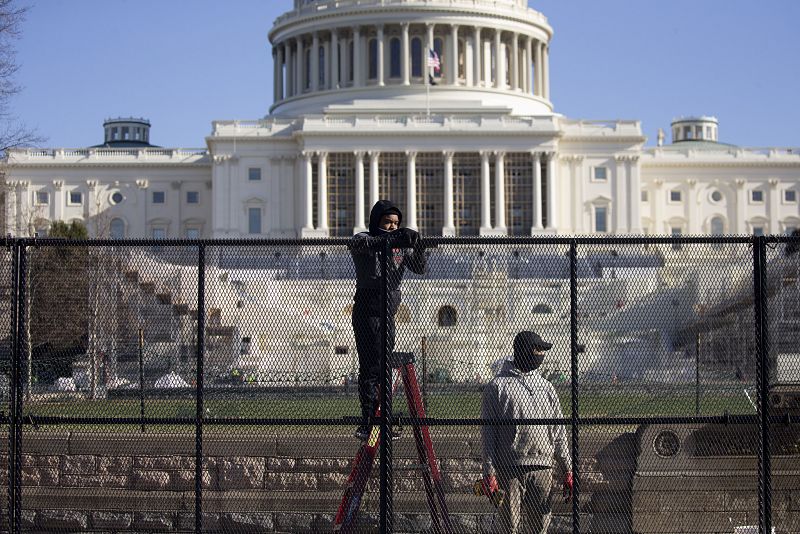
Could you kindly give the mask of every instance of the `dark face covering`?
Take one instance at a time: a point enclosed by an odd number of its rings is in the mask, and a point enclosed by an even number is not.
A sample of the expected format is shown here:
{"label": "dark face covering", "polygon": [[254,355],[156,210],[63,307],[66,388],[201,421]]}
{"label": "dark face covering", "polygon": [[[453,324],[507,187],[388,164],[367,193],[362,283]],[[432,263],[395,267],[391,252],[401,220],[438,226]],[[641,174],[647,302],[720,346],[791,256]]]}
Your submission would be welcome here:
{"label": "dark face covering", "polygon": [[538,368],[542,365],[545,355],[544,353],[536,354],[531,351],[526,354],[515,355],[514,362],[517,368],[525,374]]}

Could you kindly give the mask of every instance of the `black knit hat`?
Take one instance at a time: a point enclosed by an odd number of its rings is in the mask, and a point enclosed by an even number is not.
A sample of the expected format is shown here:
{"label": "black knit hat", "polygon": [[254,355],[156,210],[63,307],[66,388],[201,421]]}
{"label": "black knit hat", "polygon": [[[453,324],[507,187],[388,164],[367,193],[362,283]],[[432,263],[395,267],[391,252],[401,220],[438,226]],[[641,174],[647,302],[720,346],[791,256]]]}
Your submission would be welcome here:
{"label": "black knit hat", "polygon": [[514,355],[515,359],[519,355],[524,355],[529,354],[531,350],[535,349],[544,350],[548,350],[552,348],[552,344],[545,341],[536,332],[527,331],[523,331],[516,334],[513,344]]}

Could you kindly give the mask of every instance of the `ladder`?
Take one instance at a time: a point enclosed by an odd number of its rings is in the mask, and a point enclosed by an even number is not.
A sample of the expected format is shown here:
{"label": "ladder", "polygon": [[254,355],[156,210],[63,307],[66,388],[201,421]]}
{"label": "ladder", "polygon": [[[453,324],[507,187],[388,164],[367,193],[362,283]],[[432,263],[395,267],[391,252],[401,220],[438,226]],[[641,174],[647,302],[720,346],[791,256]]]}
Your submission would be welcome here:
{"label": "ladder", "polygon": [[[334,531],[346,533],[354,532],[357,527],[357,516],[378,449],[380,440],[379,425],[373,425],[370,435],[362,444],[356,454],[343,497],[334,520]],[[415,440],[419,463],[415,468],[419,470],[422,477],[434,532],[448,534],[453,532],[447,507],[441,473],[438,466],[428,427],[413,423],[412,432]],[[415,370],[413,353],[394,353],[392,358],[393,378],[393,394],[402,378],[411,420],[426,417]],[[375,414],[380,417],[380,407]]]}

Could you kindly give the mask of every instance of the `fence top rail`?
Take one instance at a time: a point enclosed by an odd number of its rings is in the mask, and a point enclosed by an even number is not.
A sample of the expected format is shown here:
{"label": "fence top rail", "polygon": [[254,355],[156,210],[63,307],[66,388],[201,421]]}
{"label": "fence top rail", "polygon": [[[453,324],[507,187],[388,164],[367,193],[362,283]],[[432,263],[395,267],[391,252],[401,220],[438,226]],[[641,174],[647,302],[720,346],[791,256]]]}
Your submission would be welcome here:
{"label": "fence top rail", "polygon": [[[649,236],[588,236],[478,237],[422,237],[422,246],[433,247],[444,245],[570,245],[644,245],[654,244],[677,245],[706,244],[753,244],[758,237],[749,235],[704,236]],[[35,246],[113,246],[126,247],[145,246],[168,247],[224,247],[229,246],[312,247],[346,246],[350,238],[345,237],[286,239],[219,238],[199,239],[172,238],[168,239],[137,238],[123,239],[99,239],[71,240],[47,237],[21,238],[5,237],[4,244],[7,248],[16,245],[26,247]],[[782,243],[800,241],[800,237],[771,235],[762,237],[767,244]]]}

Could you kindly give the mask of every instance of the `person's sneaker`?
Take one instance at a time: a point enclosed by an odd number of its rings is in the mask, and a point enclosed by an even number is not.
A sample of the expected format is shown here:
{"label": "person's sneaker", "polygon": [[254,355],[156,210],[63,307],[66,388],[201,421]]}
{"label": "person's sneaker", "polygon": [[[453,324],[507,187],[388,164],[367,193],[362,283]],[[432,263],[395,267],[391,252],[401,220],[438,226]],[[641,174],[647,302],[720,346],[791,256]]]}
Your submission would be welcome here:
{"label": "person's sneaker", "polygon": [[370,435],[371,429],[371,425],[359,425],[355,431],[354,437],[362,441],[366,441]]}

